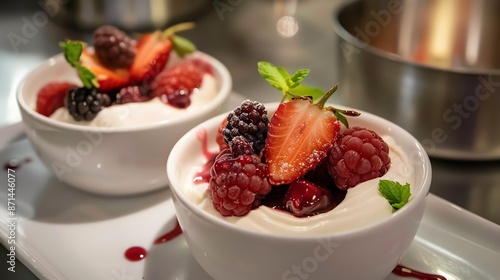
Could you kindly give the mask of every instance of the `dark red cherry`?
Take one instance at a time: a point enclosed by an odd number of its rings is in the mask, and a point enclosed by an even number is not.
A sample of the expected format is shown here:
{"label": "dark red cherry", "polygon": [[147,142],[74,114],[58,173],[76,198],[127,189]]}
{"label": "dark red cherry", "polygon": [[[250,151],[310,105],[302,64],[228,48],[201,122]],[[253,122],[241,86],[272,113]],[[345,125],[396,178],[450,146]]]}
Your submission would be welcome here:
{"label": "dark red cherry", "polygon": [[330,210],[331,208],[332,195],[329,189],[321,187],[307,180],[299,179],[291,184],[287,192],[284,197],[285,208],[295,216],[299,217],[310,216]]}

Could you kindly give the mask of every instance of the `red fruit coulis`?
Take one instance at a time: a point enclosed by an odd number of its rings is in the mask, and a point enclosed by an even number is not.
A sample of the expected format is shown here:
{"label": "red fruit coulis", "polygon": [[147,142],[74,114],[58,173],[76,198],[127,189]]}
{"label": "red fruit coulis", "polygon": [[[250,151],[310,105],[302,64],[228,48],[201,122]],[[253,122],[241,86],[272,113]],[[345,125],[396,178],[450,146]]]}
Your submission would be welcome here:
{"label": "red fruit coulis", "polygon": [[4,170],[16,170],[22,166],[23,165],[31,162],[33,160],[30,158],[26,158],[22,160],[16,159],[12,159],[5,163],[4,164]]}
{"label": "red fruit coulis", "polygon": [[[125,258],[130,261],[139,261],[147,257],[147,250],[142,247],[136,246],[134,246],[127,249],[124,254]],[[176,219],[176,224],[174,228],[165,234],[159,237],[154,241],[154,245],[159,245],[174,239],[180,235],[182,234],[182,230],[177,220]]]}
{"label": "red fruit coulis", "polygon": [[154,241],[154,244],[161,244],[169,241],[173,239],[182,234],[182,230],[177,220],[174,229],[159,237]]}
{"label": "red fruit coulis", "polygon": [[141,247],[135,246],[134,247],[128,248],[125,252],[125,258],[130,261],[139,261],[143,259],[147,256],[147,250]]}
{"label": "red fruit coulis", "polygon": [[392,273],[402,277],[411,277],[422,280],[445,280],[447,279],[443,276],[434,274],[429,274],[411,269],[405,266],[401,265],[397,265],[393,270]]}
{"label": "red fruit coulis", "polygon": [[195,175],[193,181],[195,184],[208,183],[210,179],[210,170],[212,165],[213,165],[215,158],[217,155],[217,153],[213,153],[208,150],[208,145],[207,132],[205,129],[201,129],[197,132],[196,137],[200,140],[201,144],[202,152],[206,160],[205,164],[202,167]]}

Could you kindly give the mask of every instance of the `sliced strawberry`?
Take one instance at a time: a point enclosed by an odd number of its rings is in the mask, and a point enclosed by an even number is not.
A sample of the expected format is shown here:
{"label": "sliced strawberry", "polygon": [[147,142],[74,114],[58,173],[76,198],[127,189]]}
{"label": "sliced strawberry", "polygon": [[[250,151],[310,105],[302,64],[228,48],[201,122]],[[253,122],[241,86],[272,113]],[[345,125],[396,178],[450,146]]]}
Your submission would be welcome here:
{"label": "sliced strawberry", "polygon": [[53,82],[47,84],[39,90],[37,95],[36,106],[36,111],[41,114],[48,117],[54,113],[57,109],[64,106],[64,100],[67,93],[69,89],[77,87],[76,85],[66,82]]}
{"label": "sliced strawberry", "polygon": [[116,89],[118,89],[126,85],[130,82],[130,72],[126,69],[110,69],[106,67],[100,63],[97,57],[94,53],[90,53],[87,49],[83,49],[80,59],[81,65],[89,69],[96,77],[99,84],[99,90],[103,92],[107,92]]}
{"label": "sliced strawberry", "polygon": [[224,118],[221,123],[218,129],[216,137],[216,143],[218,144],[219,148],[220,152],[221,151],[228,148],[229,147],[227,143],[226,143],[222,134],[222,130],[226,127],[228,121],[227,118]]}
{"label": "sliced strawberry", "polygon": [[137,43],[135,60],[130,69],[131,77],[134,82],[140,82],[144,80],[148,81],[151,80],[164,69],[168,61],[170,53],[172,49],[172,44],[168,37],[164,38],[161,31],[154,31],[156,32],[149,33],[142,36]]}
{"label": "sliced strawberry", "polygon": [[270,182],[274,185],[287,184],[301,177],[320,163],[326,157],[328,152],[332,147],[340,130],[340,123],[334,115],[333,111],[324,109],[322,105],[315,104],[308,98],[296,98],[291,101],[280,104],[270,122],[265,148],[265,154],[268,165],[268,173]]}

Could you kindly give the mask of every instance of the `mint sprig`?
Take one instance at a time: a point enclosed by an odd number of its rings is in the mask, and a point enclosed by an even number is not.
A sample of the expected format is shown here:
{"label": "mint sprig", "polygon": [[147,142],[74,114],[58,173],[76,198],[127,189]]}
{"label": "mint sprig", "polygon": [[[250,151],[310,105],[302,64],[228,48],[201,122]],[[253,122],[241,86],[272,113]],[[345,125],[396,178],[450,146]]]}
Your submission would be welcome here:
{"label": "mint sprig", "polygon": [[[307,86],[301,83],[308,75],[311,71],[308,69],[299,69],[291,76],[283,67],[279,67],[264,61],[258,62],[258,71],[260,74],[269,84],[283,93],[281,103],[294,97],[305,97],[309,98],[313,101],[320,99],[317,104],[322,108],[334,92],[338,89],[339,85],[338,83],[325,93],[320,89]],[[350,110],[343,110],[330,106],[323,108],[333,112],[336,118],[347,127],[349,127],[348,122],[345,116],[359,116],[360,113]]]}
{"label": "mint sprig", "polygon": [[64,56],[66,60],[72,67],[76,68],[79,77],[83,84],[87,88],[93,88],[91,87],[99,88],[99,84],[96,77],[94,73],[93,73],[87,68],[81,65],[80,59],[84,46],[85,48],[85,43],[80,41],[67,40],[64,42],[60,42],[59,44],[63,51]]}
{"label": "mint sprig", "polygon": [[287,71],[285,68],[276,66],[268,62],[262,61],[257,64],[259,73],[269,84],[283,93],[282,101],[298,96],[309,97],[313,100],[315,100],[323,95],[324,93],[321,89],[313,88],[300,83],[307,77],[310,72],[310,69],[300,69],[291,75]]}
{"label": "mint sprig", "polygon": [[400,183],[395,181],[385,180],[379,180],[379,191],[382,196],[387,199],[390,205],[396,210],[400,209],[402,207],[407,204],[411,195],[410,186],[407,182],[404,186]]}

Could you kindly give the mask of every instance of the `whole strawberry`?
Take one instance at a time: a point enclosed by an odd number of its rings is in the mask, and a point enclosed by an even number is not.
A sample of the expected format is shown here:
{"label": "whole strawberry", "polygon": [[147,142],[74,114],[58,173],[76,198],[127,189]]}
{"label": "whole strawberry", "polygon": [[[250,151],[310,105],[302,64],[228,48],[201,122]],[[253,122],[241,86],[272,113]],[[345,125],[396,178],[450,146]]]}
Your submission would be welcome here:
{"label": "whole strawberry", "polygon": [[336,186],[343,190],[354,187],[358,184],[374,178],[380,177],[386,173],[390,165],[389,150],[387,143],[374,131],[363,127],[352,127],[345,130],[329,153],[328,162],[328,172],[333,176]]}

